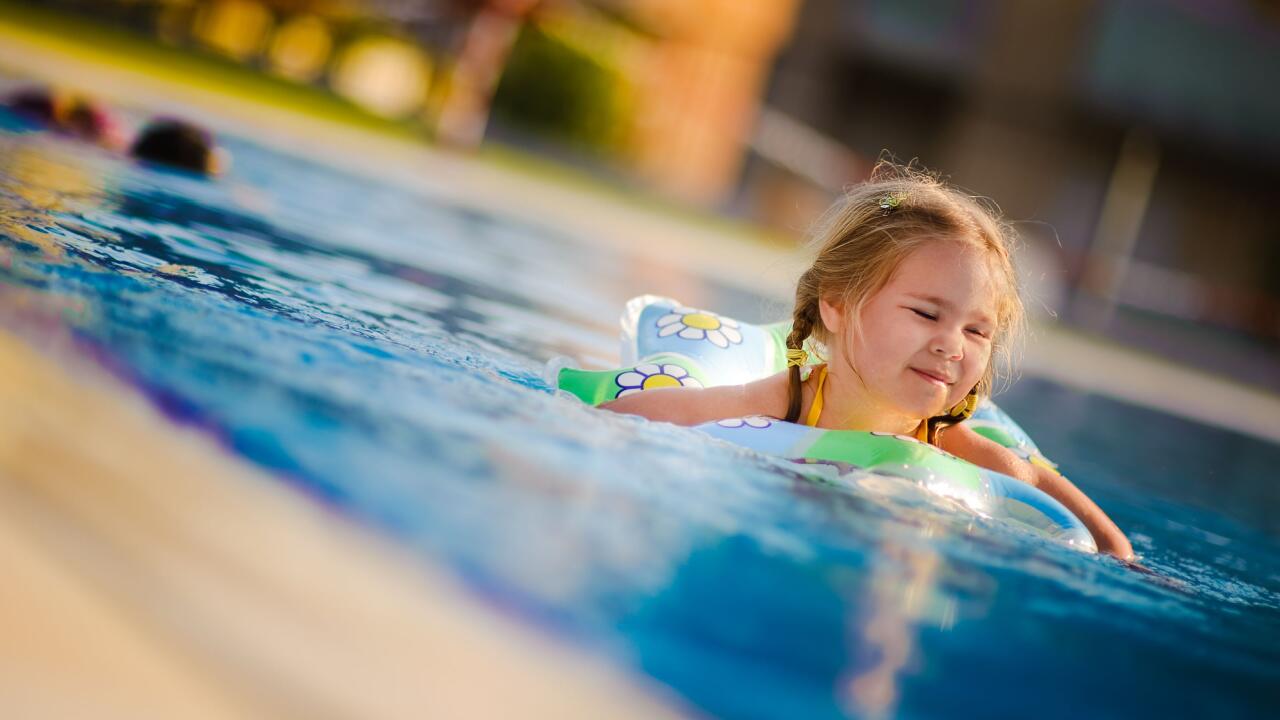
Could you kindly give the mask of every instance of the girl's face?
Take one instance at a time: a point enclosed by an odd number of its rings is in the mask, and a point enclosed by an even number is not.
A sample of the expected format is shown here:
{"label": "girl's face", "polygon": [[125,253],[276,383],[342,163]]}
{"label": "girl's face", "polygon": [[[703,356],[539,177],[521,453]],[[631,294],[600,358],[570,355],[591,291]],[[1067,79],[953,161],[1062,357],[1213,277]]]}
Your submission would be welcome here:
{"label": "girl's face", "polygon": [[[859,317],[858,330],[854,331],[841,309],[822,302],[823,320],[835,336],[845,338],[843,345],[849,352],[843,359],[858,372],[853,381],[879,411],[920,419],[937,416],[961,401],[982,377],[990,361],[992,336],[996,329],[995,287],[990,264],[982,251],[960,242],[943,239],[923,245],[907,255],[885,286],[868,299]],[[840,358],[833,348],[833,371]]]}

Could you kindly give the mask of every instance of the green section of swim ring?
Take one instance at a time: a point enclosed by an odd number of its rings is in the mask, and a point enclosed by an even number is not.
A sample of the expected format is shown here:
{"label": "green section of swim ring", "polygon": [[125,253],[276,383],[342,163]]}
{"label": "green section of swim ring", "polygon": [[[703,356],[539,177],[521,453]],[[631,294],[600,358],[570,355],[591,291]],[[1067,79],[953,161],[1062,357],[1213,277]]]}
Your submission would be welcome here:
{"label": "green section of swim ring", "polygon": [[772,339],[772,363],[774,372],[778,372],[786,368],[786,338],[791,329],[791,323],[786,321],[760,326],[761,330]]}
{"label": "green section of swim ring", "polygon": [[1001,428],[989,425],[971,425],[972,430],[977,434],[982,436],[1007,448],[1017,447],[1018,443],[1014,436]]}
{"label": "green section of swim ring", "polygon": [[889,434],[834,430],[830,430],[821,434],[804,453],[805,458],[848,463],[865,469],[880,471],[899,476],[909,476],[925,482],[931,475],[946,478],[949,483],[977,493],[982,493],[982,481],[978,468],[972,464],[912,438]]}
{"label": "green section of swim ring", "polygon": [[[646,357],[646,362],[633,366],[600,371],[593,371],[570,368],[563,368],[559,371],[557,384],[559,389],[572,394],[587,404],[596,405],[613,400],[625,389],[618,381],[625,374],[646,366],[656,366],[664,371],[672,365],[681,368],[704,387],[708,385],[707,377],[699,365],[688,357],[676,354],[667,353]],[[673,382],[668,373],[660,372],[663,377],[655,378],[646,383],[646,389],[652,389],[653,384],[662,387],[672,387],[680,383]]]}

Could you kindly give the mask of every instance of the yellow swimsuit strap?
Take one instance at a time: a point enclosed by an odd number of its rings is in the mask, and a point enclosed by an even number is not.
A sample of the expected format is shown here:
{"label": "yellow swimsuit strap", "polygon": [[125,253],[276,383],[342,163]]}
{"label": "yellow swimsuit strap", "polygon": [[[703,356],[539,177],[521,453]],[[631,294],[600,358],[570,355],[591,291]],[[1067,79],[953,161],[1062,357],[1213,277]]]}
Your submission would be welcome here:
{"label": "yellow swimsuit strap", "polygon": [[827,375],[827,367],[825,364],[820,371],[817,386],[812,404],[806,420],[804,424],[815,428],[822,412],[823,404],[823,388]]}
{"label": "yellow swimsuit strap", "polygon": [[927,444],[929,443],[928,434],[928,421],[922,421],[918,427],[915,435],[918,440]]}
{"label": "yellow swimsuit strap", "polygon": [[[807,426],[816,427],[823,408],[823,390],[827,374],[827,366],[825,364],[819,372],[818,383],[810,410],[804,424]],[[921,422],[915,433],[917,439],[928,444],[928,422]]]}

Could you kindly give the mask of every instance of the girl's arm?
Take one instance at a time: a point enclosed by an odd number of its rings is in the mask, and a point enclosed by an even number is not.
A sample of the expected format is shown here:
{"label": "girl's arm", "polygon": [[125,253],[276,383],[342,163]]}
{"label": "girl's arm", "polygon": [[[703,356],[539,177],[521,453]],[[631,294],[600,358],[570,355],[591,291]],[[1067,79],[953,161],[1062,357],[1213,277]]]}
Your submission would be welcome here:
{"label": "girl's arm", "polygon": [[1132,547],[1124,534],[1096,504],[1065,477],[1050,469],[1034,465],[1021,459],[1008,449],[982,436],[962,424],[945,429],[939,440],[939,447],[974,463],[1019,479],[1041,490],[1061,503],[1083,523],[1094,538],[1099,550],[1127,561],[1134,559]]}
{"label": "girl's arm", "polygon": [[687,387],[655,389],[631,394],[619,399],[602,404],[601,408],[621,413],[638,415],[654,420],[689,426],[723,419],[753,415],[771,415],[776,417],[785,412],[787,373],[781,373],[764,379],[743,385],[706,388],[691,388]]}
{"label": "girl's arm", "polygon": [[1093,536],[1098,547],[1099,551],[1111,554],[1122,560],[1133,561],[1135,556],[1130,543],[1127,538],[1103,510],[1064,476],[1049,468],[1032,465],[1020,459],[1017,460],[1031,468],[1037,481],[1034,486],[1058,500],[1082,521]]}

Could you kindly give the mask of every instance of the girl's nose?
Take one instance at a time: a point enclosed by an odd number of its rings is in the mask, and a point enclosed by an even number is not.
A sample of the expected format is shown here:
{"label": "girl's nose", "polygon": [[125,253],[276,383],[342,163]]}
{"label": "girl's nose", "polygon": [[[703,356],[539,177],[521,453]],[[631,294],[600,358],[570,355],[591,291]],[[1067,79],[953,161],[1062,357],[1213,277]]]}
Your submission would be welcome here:
{"label": "girl's nose", "polygon": [[932,349],[933,353],[947,358],[953,360],[957,360],[961,358],[963,343],[957,338],[953,338],[950,333],[936,335],[932,344]]}

